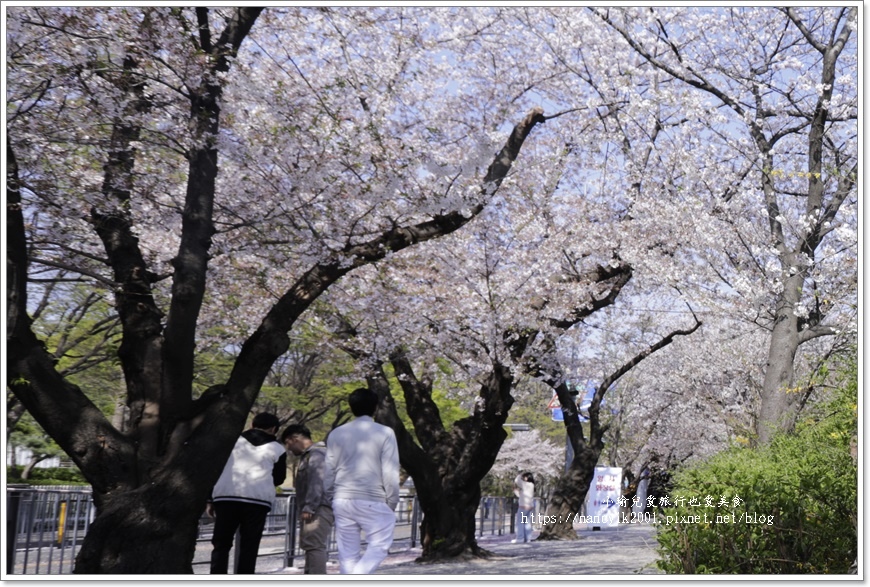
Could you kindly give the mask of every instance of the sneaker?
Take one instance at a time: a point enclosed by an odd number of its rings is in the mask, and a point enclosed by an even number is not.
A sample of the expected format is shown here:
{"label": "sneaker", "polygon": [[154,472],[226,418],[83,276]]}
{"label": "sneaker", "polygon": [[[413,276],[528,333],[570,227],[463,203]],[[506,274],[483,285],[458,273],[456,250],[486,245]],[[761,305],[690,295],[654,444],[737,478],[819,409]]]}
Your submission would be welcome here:
{"label": "sneaker", "polygon": [[517,543],[517,541],[518,540],[514,539],[512,540],[511,541],[512,545],[513,544]]}

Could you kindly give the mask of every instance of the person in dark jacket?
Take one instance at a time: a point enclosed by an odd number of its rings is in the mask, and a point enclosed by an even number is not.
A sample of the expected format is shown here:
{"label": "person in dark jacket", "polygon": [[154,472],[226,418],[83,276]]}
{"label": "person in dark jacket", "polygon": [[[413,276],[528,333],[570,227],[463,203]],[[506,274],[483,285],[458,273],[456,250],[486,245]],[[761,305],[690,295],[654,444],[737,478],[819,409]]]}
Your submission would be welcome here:
{"label": "person in dark jacket", "polygon": [[326,446],[323,442],[314,443],[311,438],[311,433],[304,425],[294,424],[287,427],[281,437],[281,441],[288,450],[300,458],[294,483],[296,498],[296,511],[300,526],[300,546],[305,552],[305,574],[326,574],[327,554],[327,542],[334,520],[331,504],[325,493],[323,483],[325,472]]}
{"label": "person in dark jacket", "polygon": [[284,446],[275,439],[280,422],[274,414],[262,413],[254,417],[251,428],[243,433],[237,441],[220,477],[213,489],[211,498],[207,506],[207,513],[215,518],[212,541],[211,574],[228,574],[229,554],[237,530],[239,531],[238,558],[237,574],[254,574],[258,551],[266,520],[276,495],[276,487],[282,484],[286,477],[286,452]]}

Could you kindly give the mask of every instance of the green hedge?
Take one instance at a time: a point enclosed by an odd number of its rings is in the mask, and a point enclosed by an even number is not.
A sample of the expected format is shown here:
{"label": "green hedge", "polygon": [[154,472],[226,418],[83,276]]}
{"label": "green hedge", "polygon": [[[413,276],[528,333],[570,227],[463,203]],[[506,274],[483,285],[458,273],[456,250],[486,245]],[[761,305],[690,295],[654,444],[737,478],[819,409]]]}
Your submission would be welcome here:
{"label": "green hedge", "polygon": [[[670,573],[729,574],[846,573],[857,555],[857,465],[849,450],[857,431],[857,381],[856,377],[840,389],[834,399],[816,407],[798,423],[793,434],[778,436],[769,446],[757,449],[733,448],[700,465],[684,470],[676,475],[671,501],[685,499],[685,503],[664,508],[659,514],[660,569]],[[712,506],[705,505],[707,495],[712,498]],[[701,505],[688,505],[692,498]]]}
{"label": "green hedge", "polygon": [[89,485],[78,468],[36,468],[32,469],[29,479],[23,480],[20,477],[23,468],[19,466],[15,467],[7,467],[7,483],[26,483],[32,485]]}

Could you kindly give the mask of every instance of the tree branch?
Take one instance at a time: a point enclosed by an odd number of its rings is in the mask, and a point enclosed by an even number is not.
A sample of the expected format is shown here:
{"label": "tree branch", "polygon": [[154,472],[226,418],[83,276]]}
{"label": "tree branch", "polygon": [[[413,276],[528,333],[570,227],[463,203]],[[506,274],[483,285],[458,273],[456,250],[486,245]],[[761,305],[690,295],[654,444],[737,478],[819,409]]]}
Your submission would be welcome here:
{"label": "tree branch", "polygon": [[31,256],[29,262],[67,271],[89,277],[114,289],[118,284],[94,271],[53,260],[35,256]]}
{"label": "tree branch", "polygon": [[[744,111],[738,102],[704,79],[689,67],[685,66],[687,71],[699,79],[695,79],[676,70],[656,57],[630,35],[626,30],[615,23],[607,13],[597,8],[589,9],[620,34],[633,49],[654,67],[661,70],[695,88],[703,90],[715,96],[740,115],[744,116]],[[673,44],[669,44],[673,49]]]}
{"label": "tree branch", "polygon": [[420,448],[399,417],[386,375],[382,363],[378,362],[375,368],[371,370],[366,379],[369,387],[378,394],[379,403],[375,417],[375,421],[390,427],[395,433],[399,450],[400,464],[417,483],[423,484],[436,494],[440,493],[441,481],[437,475],[430,475],[431,472],[437,470],[433,465],[432,453]]}
{"label": "tree branch", "polygon": [[387,254],[451,233],[465,225],[481,211],[508,173],[526,138],[535,126],[544,121],[543,111],[536,107],[514,128],[506,143],[489,167],[481,188],[483,201],[473,208],[469,216],[456,211],[436,216],[431,220],[411,226],[394,228],[367,242],[347,245],[330,260],[316,265],[301,276],[270,310],[258,328],[244,344],[231,374],[228,386],[239,391],[252,403],[271,365],[288,347],[287,333],[298,318],[331,284],[354,269],[383,259]]}
{"label": "tree branch", "polygon": [[[218,167],[218,153],[215,145],[219,128],[223,89],[216,73],[228,71],[230,64],[229,57],[234,56],[263,8],[237,8],[217,41],[208,51],[212,59],[211,70],[203,75],[199,87],[191,92],[190,119],[195,126],[193,133],[197,141],[189,155],[188,178],[184,209],[182,215],[182,232],[178,252],[172,262],[175,271],[170,305],[165,328],[164,376],[165,386],[163,402],[170,413],[184,411],[192,400],[196,330],[206,290],[206,276],[212,239],[216,231],[214,224],[214,205]],[[205,9],[197,9],[200,37],[205,49],[211,43],[207,15],[203,13]]]}
{"label": "tree branch", "polygon": [[412,421],[417,438],[424,450],[431,454],[439,446],[443,446],[447,441],[448,434],[444,428],[439,409],[432,399],[431,392],[431,382],[424,382],[419,380],[414,373],[410,362],[405,354],[397,352],[391,356],[390,361],[395,371],[397,379],[404,392],[406,404],[406,409]]}
{"label": "tree branch", "polygon": [[569,316],[559,319],[550,319],[550,325],[560,329],[566,330],[601,309],[613,304],[624,286],[629,282],[633,274],[633,268],[628,264],[620,261],[615,267],[611,265],[605,266],[598,266],[594,271],[584,276],[594,283],[602,284],[613,279],[605,296],[600,298],[590,295],[590,301],[574,309]]}
{"label": "tree branch", "polygon": [[787,16],[795,25],[810,45],[818,51],[823,54],[826,52],[827,47],[815,39],[809,30],[799,17],[793,8],[789,7],[785,9],[785,11]]}
{"label": "tree branch", "polygon": [[[689,336],[703,324],[692,311],[695,322],[690,329],[680,329],[673,331],[657,342],[639,353],[622,365],[615,371],[605,378],[595,391],[589,410],[590,421],[593,431],[600,426],[598,419],[601,401],[606,393],[620,378],[650,355],[672,343],[676,336]],[[590,436],[595,435],[591,431]]]}
{"label": "tree branch", "polygon": [[126,56],[123,63],[123,71],[114,84],[129,99],[125,108],[113,121],[108,158],[104,170],[102,190],[108,201],[116,202],[115,208],[101,212],[94,206],[91,210],[90,220],[105,249],[114,274],[116,307],[122,323],[122,341],[118,353],[123,367],[131,410],[131,422],[134,427],[140,426],[140,447],[144,454],[156,455],[158,442],[157,431],[161,393],[161,374],[155,371],[155,360],[161,352],[162,313],[154,299],[146,262],[134,232],[130,211],[131,194],[136,150],[132,144],[139,139],[141,128],[135,121],[138,115],[149,110],[152,104],[145,96],[146,84],[137,74],[138,63],[132,56]]}
{"label": "tree branch", "polygon": [[806,328],[799,333],[799,344],[802,344],[816,338],[835,335],[839,332],[833,328],[825,325],[818,325]]}
{"label": "tree branch", "polygon": [[[7,387],[88,477],[88,481],[99,491],[109,491],[108,483],[112,481],[122,486],[131,482],[132,472],[125,466],[125,460],[107,453],[114,450],[130,455],[134,450],[132,443],[115,429],[94,404],[75,386],[66,381],[56,370],[54,358],[47,351],[44,344],[33,334],[31,321],[27,314],[27,244],[15,154],[7,136],[7,218],[6,222],[7,254],[7,383]],[[70,421],[75,421],[77,426],[69,426]],[[112,443],[105,442],[111,436]]]}

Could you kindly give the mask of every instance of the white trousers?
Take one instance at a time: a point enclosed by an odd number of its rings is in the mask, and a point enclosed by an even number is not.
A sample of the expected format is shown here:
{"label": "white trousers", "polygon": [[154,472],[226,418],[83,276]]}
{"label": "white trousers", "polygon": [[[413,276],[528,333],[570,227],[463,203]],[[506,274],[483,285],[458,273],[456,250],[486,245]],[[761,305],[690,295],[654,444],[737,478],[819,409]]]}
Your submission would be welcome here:
{"label": "white trousers", "polygon": [[[340,499],[333,499],[333,511],[335,518],[336,539],[338,548],[339,570],[341,574],[370,574],[374,572],[387,555],[392,542],[395,524],[395,514],[386,503],[373,501]],[[361,530],[365,535],[367,543],[365,553],[361,555]]]}

